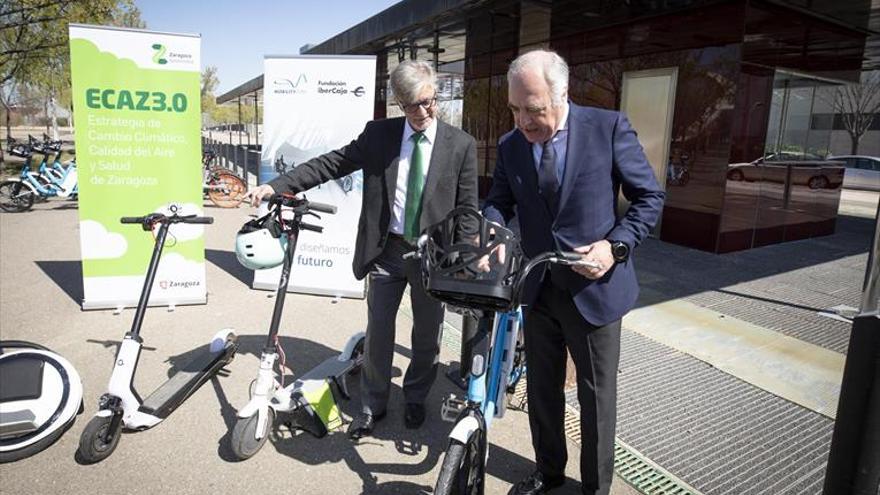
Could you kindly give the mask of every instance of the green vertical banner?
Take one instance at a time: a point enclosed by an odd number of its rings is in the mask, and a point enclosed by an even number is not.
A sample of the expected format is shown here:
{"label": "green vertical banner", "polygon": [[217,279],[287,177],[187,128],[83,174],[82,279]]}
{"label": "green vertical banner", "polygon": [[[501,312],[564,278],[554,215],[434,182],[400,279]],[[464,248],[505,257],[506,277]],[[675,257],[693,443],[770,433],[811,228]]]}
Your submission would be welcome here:
{"label": "green vertical banner", "polygon": [[[120,216],[143,216],[155,212],[203,215],[200,127],[200,38],[196,36],[72,24],[69,28],[76,153],[79,185],[79,210],[84,294],[83,309],[116,308],[137,305],[154,244],[154,236],[135,225],[120,223]],[[170,230],[149,300],[150,305],[200,304],[206,302],[203,225],[175,224]]]}

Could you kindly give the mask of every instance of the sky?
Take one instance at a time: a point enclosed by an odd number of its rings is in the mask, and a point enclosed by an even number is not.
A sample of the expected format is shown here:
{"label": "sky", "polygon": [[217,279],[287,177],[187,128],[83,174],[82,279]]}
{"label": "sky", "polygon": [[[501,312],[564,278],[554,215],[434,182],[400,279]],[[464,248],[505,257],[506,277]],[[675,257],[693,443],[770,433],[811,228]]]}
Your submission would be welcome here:
{"label": "sky", "polygon": [[159,31],[200,34],[202,41],[202,68],[213,65],[218,68],[219,87],[215,93],[219,95],[261,74],[264,55],[297,55],[301,46],[311,43],[318,44],[384,10],[400,0],[337,0],[329,1],[299,0],[216,0],[209,2],[182,0],[134,0],[148,29]]}

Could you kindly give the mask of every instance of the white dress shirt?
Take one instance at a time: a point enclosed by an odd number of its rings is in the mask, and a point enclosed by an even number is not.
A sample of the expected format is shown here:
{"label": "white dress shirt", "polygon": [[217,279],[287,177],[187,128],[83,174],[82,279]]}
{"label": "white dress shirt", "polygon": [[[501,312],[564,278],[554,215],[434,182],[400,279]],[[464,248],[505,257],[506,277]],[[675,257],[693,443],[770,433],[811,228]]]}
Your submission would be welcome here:
{"label": "white dress shirt", "polygon": [[[405,120],[399,157],[396,187],[389,231],[396,234],[403,235],[404,231],[404,219],[411,158],[414,146],[411,136],[415,133],[407,120]],[[437,130],[437,122],[435,118],[430,125],[424,132],[425,140],[421,143],[422,155],[424,161],[423,180],[427,177]]]}

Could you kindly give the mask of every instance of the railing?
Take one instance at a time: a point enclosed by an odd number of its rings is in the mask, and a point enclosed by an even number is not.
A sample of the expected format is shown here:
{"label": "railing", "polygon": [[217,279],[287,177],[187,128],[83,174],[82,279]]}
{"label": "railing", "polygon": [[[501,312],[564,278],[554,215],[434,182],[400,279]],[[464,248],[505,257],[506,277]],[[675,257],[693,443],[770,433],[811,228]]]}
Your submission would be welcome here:
{"label": "railing", "polygon": [[230,169],[240,176],[249,187],[256,185],[258,176],[261,152],[261,146],[241,143],[237,144],[224,133],[217,133],[209,132],[202,135],[202,149],[206,151],[210,150],[216,154],[216,165]]}

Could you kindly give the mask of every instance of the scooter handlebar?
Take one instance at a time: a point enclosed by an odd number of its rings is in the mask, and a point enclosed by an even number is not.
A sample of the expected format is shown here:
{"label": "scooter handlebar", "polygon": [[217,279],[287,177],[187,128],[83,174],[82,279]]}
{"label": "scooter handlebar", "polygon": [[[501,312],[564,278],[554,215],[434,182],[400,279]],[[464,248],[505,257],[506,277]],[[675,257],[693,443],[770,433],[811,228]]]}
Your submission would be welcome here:
{"label": "scooter handlebar", "polygon": [[168,221],[171,223],[207,224],[213,224],[213,217],[187,216],[168,216],[161,214],[153,214],[153,215],[138,217],[122,217],[119,221],[123,224],[142,224],[146,222],[150,222],[159,221],[159,222]]}
{"label": "scooter handlebar", "polygon": [[313,211],[330,214],[335,214],[337,211],[337,206],[333,205],[309,201],[309,209]]}
{"label": "scooter handlebar", "polygon": [[310,211],[325,213],[330,214],[335,214],[337,210],[336,206],[327,204],[310,201],[304,198],[300,198],[294,195],[287,193],[277,193],[271,195],[268,200],[270,205],[280,205],[285,207],[300,208],[308,207],[302,213]]}
{"label": "scooter handlebar", "polygon": [[181,217],[181,223],[200,224],[212,224],[214,219],[211,217],[202,217],[197,216],[193,217]]}

